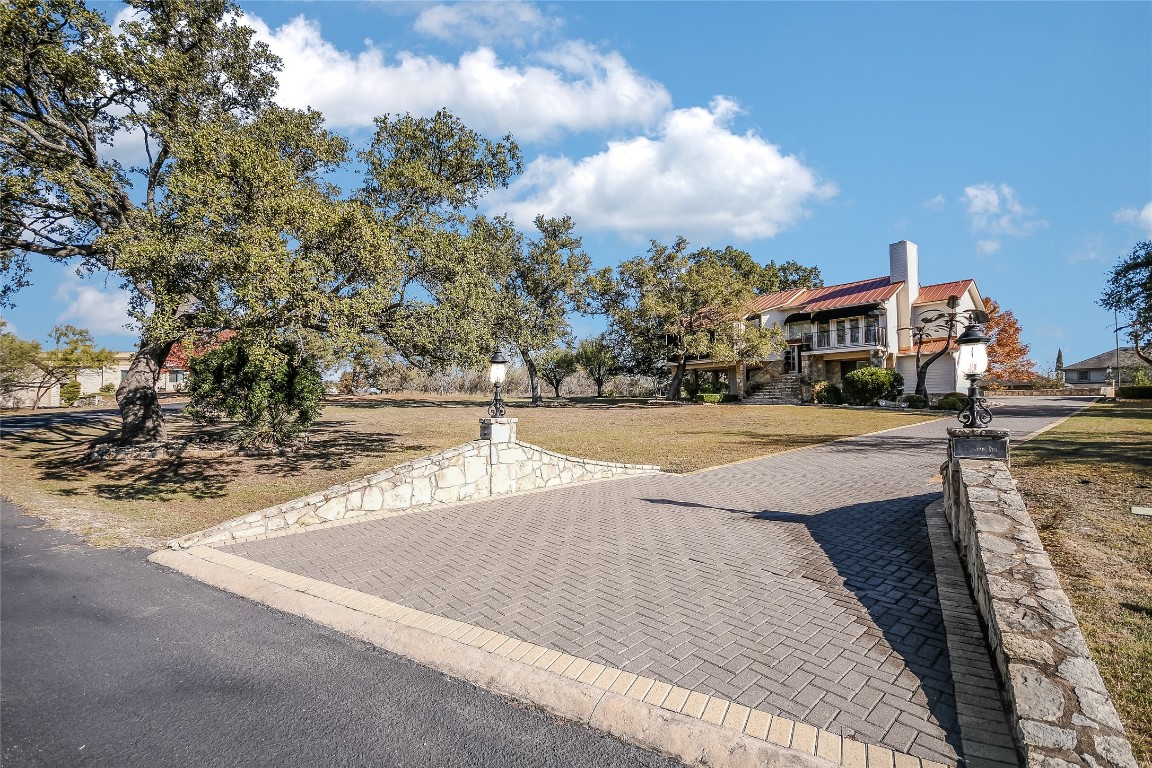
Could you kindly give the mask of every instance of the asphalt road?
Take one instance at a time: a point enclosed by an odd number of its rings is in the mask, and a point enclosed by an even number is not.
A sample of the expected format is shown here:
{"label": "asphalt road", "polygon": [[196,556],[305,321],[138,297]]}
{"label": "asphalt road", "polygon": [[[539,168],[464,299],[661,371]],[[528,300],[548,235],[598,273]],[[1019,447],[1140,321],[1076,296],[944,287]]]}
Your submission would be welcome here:
{"label": "asphalt road", "polygon": [[[120,411],[115,408],[102,408],[98,409],[71,410],[61,409],[47,409],[28,414],[5,416],[0,420],[0,438],[28,430],[41,429],[68,422],[80,422],[98,419],[115,419],[118,425],[120,420]],[[166,415],[178,414],[184,407],[184,403],[160,406]]]}
{"label": "asphalt road", "polygon": [[0,761],[6,768],[88,766],[132,767],[301,766],[674,766],[678,763],[527,708],[302,619],[280,613],[201,584],[147,562],[145,550],[94,550],[69,534],[37,529],[38,522],[0,499]]}

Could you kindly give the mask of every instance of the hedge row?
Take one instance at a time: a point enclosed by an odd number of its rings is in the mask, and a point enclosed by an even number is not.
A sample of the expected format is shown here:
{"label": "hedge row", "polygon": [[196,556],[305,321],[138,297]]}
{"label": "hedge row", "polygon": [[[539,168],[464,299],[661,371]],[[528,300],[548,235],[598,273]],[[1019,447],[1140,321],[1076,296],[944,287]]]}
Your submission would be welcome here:
{"label": "hedge row", "polygon": [[1152,386],[1122,386],[1118,388],[1116,397],[1123,399],[1152,399]]}

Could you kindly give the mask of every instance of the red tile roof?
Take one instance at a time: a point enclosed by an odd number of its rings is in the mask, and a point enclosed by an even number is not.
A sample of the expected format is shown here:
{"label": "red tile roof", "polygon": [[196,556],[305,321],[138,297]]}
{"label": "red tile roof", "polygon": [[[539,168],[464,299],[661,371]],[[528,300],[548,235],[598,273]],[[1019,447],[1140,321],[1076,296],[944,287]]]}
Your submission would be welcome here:
{"label": "red tile roof", "polygon": [[917,299],[912,303],[916,305],[946,301],[949,297],[954,295],[961,296],[968,291],[969,287],[973,285],[974,281],[970,279],[926,286],[921,286]]}

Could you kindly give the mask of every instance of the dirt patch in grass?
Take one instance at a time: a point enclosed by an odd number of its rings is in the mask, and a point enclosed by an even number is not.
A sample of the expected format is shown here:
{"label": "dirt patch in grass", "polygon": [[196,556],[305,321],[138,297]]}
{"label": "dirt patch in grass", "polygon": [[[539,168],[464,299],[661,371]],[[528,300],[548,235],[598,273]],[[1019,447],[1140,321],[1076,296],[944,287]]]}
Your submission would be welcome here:
{"label": "dirt patch in grass", "polygon": [[[90,442],[114,438],[119,422],[111,417],[10,434],[0,446],[0,472],[6,497],[56,526],[77,532],[99,545],[160,546],[166,540],[477,438],[487,402],[482,398],[406,395],[334,399],[327,404],[304,449],[286,456],[205,458],[187,454],[181,458],[86,464],[83,459]],[[559,453],[596,459],[659,465],[672,472],[687,472],[788,449],[923,421],[930,417],[902,413],[780,406],[759,408],[730,405],[652,405],[640,400],[606,400],[593,403],[559,403],[538,409],[512,402],[508,415],[519,419],[519,439]],[[181,417],[168,417],[172,438],[215,435]],[[5,420],[10,427],[19,427],[18,417]]]}
{"label": "dirt patch in grass", "polygon": [[1132,506],[1152,507],[1152,405],[1133,403],[1098,404],[1014,450],[1012,471],[1078,617],[1087,640],[1143,765],[1152,766],[1152,518],[1133,515]]}

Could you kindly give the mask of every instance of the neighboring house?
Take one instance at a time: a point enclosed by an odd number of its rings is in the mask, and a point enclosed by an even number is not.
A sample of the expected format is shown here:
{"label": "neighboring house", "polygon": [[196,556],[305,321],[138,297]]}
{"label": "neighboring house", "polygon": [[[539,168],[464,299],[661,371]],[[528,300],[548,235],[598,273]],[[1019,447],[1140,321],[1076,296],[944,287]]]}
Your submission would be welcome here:
{"label": "neighboring house", "polygon": [[[116,387],[125,379],[135,352],[117,352],[112,365],[99,369],[83,369],[76,376],[80,384],[82,397],[99,393],[104,386],[110,384]],[[187,391],[188,377],[184,356],[172,355],[161,370],[155,389],[160,393],[177,393]],[[37,386],[43,375],[34,368],[29,370],[27,385],[0,396],[0,408],[32,408],[36,400]],[[59,384],[54,384],[40,397],[39,408],[57,407],[61,405]]]}
{"label": "neighboring house", "polygon": [[[846,374],[858,368],[872,366],[897,369],[905,378],[905,390],[911,393],[916,381],[916,349],[911,330],[923,317],[939,312],[949,312],[948,299],[956,295],[958,312],[984,308],[982,299],[972,278],[921,287],[918,278],[918,249],[914,243],[903,241],[889,245],[890,270],[887,276],[813,289],[793,289],[755,297],[745,322],[767,328],[777,323],[783,331],[787,350],[753,366],[700,360],[688,362],[689,372],[726,373],[730,392],[742,396],[746,385],[755,377],[793,382],[788,399],[800,399],[800,377],[810,382],[823,381],[840,382]],[[950,351],[930,366],[926,383],[930,395],[965,390],[968,382],[957,372],[955,343]],[[921,352],[924,360],[943,348],[948,340],[944,336],[926,339]]]}
{"label": "neighboring house", "polygon": [[1105,385],[1112,384],[1111,379],[1118,359],[1122,374],[1121,383],[1128,383],[1134,376],[1136,371],[1142,370],[1152,375],[1152,367],[1136,355],[1135,347],[1122,347],[1118,350],[1112,349],[1073,364],[1064,366],[1065,386]]}
{"label": "neighboring house", "polygon": [[[39,386],[44,378],[42,371],[30,365],[22,374],[20,386],[0,395],[0,408],[31,408],[36,407],[37,397]],[[60,407],[60,387],[59,383],[54,383],[45,391],[40,394],[39,407]]]}

